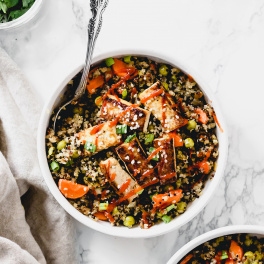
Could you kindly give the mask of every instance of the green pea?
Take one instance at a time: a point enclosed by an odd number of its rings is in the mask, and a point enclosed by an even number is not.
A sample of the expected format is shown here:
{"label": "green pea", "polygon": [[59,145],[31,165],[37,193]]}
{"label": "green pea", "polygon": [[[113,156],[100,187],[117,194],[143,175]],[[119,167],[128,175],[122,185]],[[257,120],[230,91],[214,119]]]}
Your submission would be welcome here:
{"label": "green pea", "polygon": [[105,61],[107,67],[109,67],[113,65],[115,63],[113,58],[107,58]]}
{"label": "green pea", "polygon": [[184,141],[185,146],[186,148],[190,148],[194,147],[194,141],[190,138],[186,138]]}
{"label": "green pea", "polygon": [[187,203],[182,201],[182,202],[177,203],[177,211],[180,212],[184,212],[187,206]]}
{"label": "green pea", "polygon": [[66,147],[66,141],[64,140],[60,140],[62,141],[58,142],[57,147],[58,150],[61,150]]}
{"label": "green pea", "polygon": [[77,150],[74,150],[72,154],[72,158],[75,159],[79,157],[79,154]]}
{"label": "green pea", "polygon": [[127,90],[128,89],[124,89],[122,92],[122,99],[125,99],[126,98],[128,93]]}
{"label": "green pea", "polygon": [[172,75],[171,77],[171,81],[175,83],[176,81],[177,83],[177,79],[176,75]]}
{"label": "green pea", "polygon": [[262,260],[263,256],[261,252],[257,251],[255,251],[255,256],[256,260]]}
{"label": "green pea", "polygon": [[161,67],[159,69],[159,73],[163,76],[167,76],[168,74],[168,67],[165,65],[161,65]]}
{"label": "green pea", "polygon": [[60,168],[59,164],[55,161],[52,161],[52,163],[50,165],[52,171],[58,171]]}
{"label": "green pea", "polygon": [[128,227],[132,227],[135,223],[135,220],[133,216],[127,216],[125,219],[123,224]]}
{"label": "green pea", "polygon": [[187,129],[190,130],[191,130],[195,129],[197,124],[195,120],[189,120],[187,125]]}
{"label": "green pea", "polygon": [[131,56],[125,56],[124,58],[124,62],[129,63],[131,60]]}
{"label": "green pea", "polygon": [[244,256],[246,256],[248,258],[253,258],[254,257],[254,253],[252,251],[248,251],[246,252],[245,252]]}
{"label": "green pea", "polygon": [[73,113],[76,114],[83,115],[84,110],[83,109],[82,107],[78,106],[77,106],[73,108]]}

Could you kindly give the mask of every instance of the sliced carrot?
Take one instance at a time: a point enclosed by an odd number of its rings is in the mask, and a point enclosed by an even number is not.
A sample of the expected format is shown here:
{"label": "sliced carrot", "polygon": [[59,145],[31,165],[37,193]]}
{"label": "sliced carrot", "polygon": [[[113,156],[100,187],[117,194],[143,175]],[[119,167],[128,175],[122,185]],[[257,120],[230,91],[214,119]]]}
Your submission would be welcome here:
{"label": "sliced carrot", "polygon": [[179,263],[182,264],[187,264],[189,261],[190,260],[192,259],[193,255],[194,254],[189,254]]}
{"label": "sliced carrot", "polygon": [[105,221],[109,220],[108,219],[104,212],[97,212],[93,214],[94,216],[100,220]]}
{"label": "sliced carrot", "polygon": [[208,161],[202,161],[197,164],[197,165],[201,171],[202,172],[205,174],[208,174],[210,172],[211,168],[211,167]]}
{"label": "sliced carrot", "polygon": [[175,203],[179,202],[182,197],[182,191],[181,189],[178,189],[170,191],[167,193],[163,194],[159,194],[153,195],[152,199],[154,203],[154,207],[158,207],[158,208],[162,209],[174,203]]}
{"label": "sliced carrot", "polygon": [[100,75],[91,80],[88,80],[87,88],[89,93],[91,94],[95,93],[96,89],[102,86],[105,82],[104,77],[103,75]]}
{"label": "sliced carrot", "polygon": [[232,258],[235,259],[242,260],[243,254],[243,250],[236,241],[232,240],[231,241],[231,242],[229,250],[230,253]]}
{"label": "sliced carrot", "polygon": [[206,124],[208,121],[209,120],[207,115],[206,112],[199,108],[195,109],[194,112],[198,114],[198,122],[203,123],[201,124]]}
{"label": "sliced carrot", "polygon": [[65,179],[60,179],[58,185],[61,192],[66,198],[75,199],[79,198],[85,195],[89,190],[88,186],[79,184],[76,183]]}
{"label": "sliced carrot", "polygon": [[219,128],[221,132],[224,132],[223,128],[221,126],[215,113],[213,113],[213,117],[215,122]]}
{"label": "sliced carrot", "polygon": [[126,68],[128,67],[127,64],[122,61],[122,60],[114,58],[114,62],[115,62],[112,66],[112,68],[115,74],[119,76],[119,77],[123,77],[125,73]]}
{"label": "sliced carrot", "polygon": [[184,142],[185,141],[183,141],[181,136],[175,132],[170,132],[169,135],[169,137],[173,139],[174,145],[174,147],[179,147],[183,146]]}

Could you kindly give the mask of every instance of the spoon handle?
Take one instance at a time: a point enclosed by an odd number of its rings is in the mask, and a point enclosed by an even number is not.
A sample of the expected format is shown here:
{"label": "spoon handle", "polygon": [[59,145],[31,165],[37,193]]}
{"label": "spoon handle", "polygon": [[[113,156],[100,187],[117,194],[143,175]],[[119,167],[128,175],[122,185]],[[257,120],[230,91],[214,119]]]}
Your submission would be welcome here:
{"label": "spoon handle", "polygon": [[73,100],[75,101],[79,99],[84,93],[86,88],[88,76],[90,68],[93,51],[95,42],[98,36],[102,26],[102,15],[108,3],[108,0],[91,0],[90,5],[91,10],[92,14],[92,18],[90,18],[88,26],[88,41],[86,54],[85,67],[84,67],[79,86],[78,87],[75,92],[75,94]]}

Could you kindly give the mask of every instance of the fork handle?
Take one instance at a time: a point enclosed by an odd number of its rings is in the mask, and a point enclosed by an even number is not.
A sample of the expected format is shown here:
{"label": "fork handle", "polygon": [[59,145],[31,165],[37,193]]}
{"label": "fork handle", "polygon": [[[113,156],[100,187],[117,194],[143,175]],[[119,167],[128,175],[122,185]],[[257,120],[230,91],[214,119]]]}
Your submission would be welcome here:
{"label": "fork handle", "polygon": [[91,11],[93,15],[92,18],[90,18],[88,26],[88,41],[86,54],[85,67],[83,68],[83,72],[81,78],[80,83],[78,87],[75,92],[75,94],[73,100],[76,101],[84,94],[86,88],[91,62],[95,42],[98,36],[102,26],[102,15],[108,3],[108,0],[91,0],[90,5]]}

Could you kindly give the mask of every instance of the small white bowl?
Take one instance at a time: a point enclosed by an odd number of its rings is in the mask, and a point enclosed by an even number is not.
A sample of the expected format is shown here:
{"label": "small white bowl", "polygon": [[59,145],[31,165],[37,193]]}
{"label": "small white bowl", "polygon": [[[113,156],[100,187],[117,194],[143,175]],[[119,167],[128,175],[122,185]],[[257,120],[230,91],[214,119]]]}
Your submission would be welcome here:
{"label": "small white bowl", "polygon": [[181,215],[177,217],[167,224],[163,223],[157,224],[148,229],[134,228],[130,229],[126,227],[116,227],[107,222],[99,221],[97,222],[84,215],[75,209],[60,192],[51,175],[46,156],[45,143],[45,137],[46,131],[52,111],[58,104],[64,93],[66,84],[84,67],[81,65],[72,71],[70,75],[65,77],[65,78],[50,97],[44,108],[40,119],[37,142],[38,154],[41,170],[47,184],[51,192],[62,207],[74,218],[86,226],[103,233],[119,237],[136,238],[144,238],[158,236],[169,232],[182,226],[194,218],[206,205],[213,195],[223,176],[228,152],[228,138],[227,129],[222,115],[216,100],[208,87],[200,77],[184,63],[179,62],[176,58],[171,57],[169,58],[163,55],[155,52],[134,49],[132,50],[121,50],[106,53],[98,56],[93,59],[93,64],[109,57],[131,55],[145,56],[157,61],[167,63],[176,66],[186,73],[190,74],[199,85],[206,97],[208,102],[213,106],[222,130],[217,127],[217,134],[219,142],[219,157],[217,163],[217,170],[213,178],[207,182],[201,196],[190,204],[188,206],[186,211]]}
{"label": "small white bowl", "polygon": [[227,226],[215,229],[205,233],[195,238],[186,244],[182,247],[171,257],[167,263],[168,264],[178,264],[182,258],[188,254],[189,252],[198,246],[212,239],[214,239],[225,235],[238,234],[248,234],[259,237],[260,238],[264,237],[264,226],[250,225],[235,225],[233,226]]}
{"label": "small white bowl", "polygon": [[34,4],[32,5],[28,11],[21,16],[14,20],[8,22],[0,23],[0,31],[1,29],[5,30],[12,29],[23,25],[35,17],[39,11],[41,6],[43,2],[43,0],[35,0]]}

